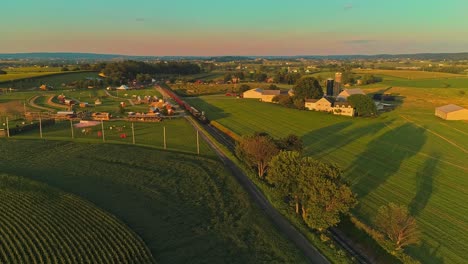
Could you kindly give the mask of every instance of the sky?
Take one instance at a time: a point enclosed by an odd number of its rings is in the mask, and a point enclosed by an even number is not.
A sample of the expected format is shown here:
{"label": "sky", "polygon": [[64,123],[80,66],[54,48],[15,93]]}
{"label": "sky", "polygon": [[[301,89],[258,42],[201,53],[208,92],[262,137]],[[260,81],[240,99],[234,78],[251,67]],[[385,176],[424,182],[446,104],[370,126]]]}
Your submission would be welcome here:
{"label": "sky", "polygon": [[113,54],[167,56],[276,55],[394,54],[431,52],[468,52],[468,0],[289,0],[234,0],[85,0],[11,0],[0,3],[0,53],[45,52],[83,52]]}

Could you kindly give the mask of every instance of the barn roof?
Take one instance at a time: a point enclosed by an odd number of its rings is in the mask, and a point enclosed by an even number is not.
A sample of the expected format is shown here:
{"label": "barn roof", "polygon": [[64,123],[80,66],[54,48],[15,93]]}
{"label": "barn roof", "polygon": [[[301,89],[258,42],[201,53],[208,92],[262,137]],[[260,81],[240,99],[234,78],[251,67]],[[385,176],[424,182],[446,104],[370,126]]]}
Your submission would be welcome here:
{"label": "barn roof", "polygon": [[305,99],[305,102],[312,103],[314,103],[318,101],[320,99]]}
{"label": "barn roof", "polygon": [[352,89],[347,89],[341,92],[340,95],[345,94],[351,95],[360,94],[366,94],[361,90],[363,89],[358,88],[354,88]]}
{"label": "barn roof", "polygon": [[281,94],[281,90],[264,90],[262,93],[262,95],[279,95]]}
{"label": "barn roof", "polygon": [[446,113],[458,111],[463,109],[465,108],[452,104],[448,104],[450,105],[440,106],[442,107],[438,107],[435,109]]}

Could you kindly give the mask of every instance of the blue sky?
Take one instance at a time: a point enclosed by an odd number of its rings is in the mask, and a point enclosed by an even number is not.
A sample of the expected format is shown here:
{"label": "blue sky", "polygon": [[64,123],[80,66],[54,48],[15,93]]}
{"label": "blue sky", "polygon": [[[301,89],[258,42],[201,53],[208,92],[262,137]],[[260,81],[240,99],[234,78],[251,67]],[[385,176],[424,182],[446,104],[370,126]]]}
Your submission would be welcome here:
{"label": "blue sky", "polygon": [[0,53],[17,52],[50,51],[114,53],[141,55],[290,55],[313,54],[358,54],[468,51],[468,0],[437,1],[433,0],[389,1],[351,0],[307,1],[248,0],[226,1],[202,0],[174,0],[170,1],[152,0],[113,1],[15,0],[2,3],[0,21]]}

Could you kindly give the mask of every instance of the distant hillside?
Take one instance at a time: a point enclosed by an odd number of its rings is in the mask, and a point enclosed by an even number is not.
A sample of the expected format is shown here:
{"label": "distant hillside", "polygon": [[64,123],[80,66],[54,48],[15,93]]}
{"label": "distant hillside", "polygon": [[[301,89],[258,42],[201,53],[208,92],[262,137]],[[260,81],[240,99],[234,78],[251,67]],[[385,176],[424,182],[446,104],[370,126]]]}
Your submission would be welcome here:
{"label": "distant hillside", "polygon": [[309,55],[287,56],[134,56],[115,54],[78,53],[65,53],[61,52],[55,53],[38,52],[36,53],[12,53],[0,54],[0,60],[10,59],[17,60],[30,60],[34,61],[47,60],[77,61],[81,61],[85,60],[90,61],[128,60],[206,60],[219,62],[236,61],[251,60],[256,58],[275,59],[279,59],[283,60],[304,58],[305,59],[342,60],[365,59],[371,60],[374,59],[405,59],[428,60],[468,60],[468,52],[456,53],[429,53],[407,54],[389,54],[367,55]]}

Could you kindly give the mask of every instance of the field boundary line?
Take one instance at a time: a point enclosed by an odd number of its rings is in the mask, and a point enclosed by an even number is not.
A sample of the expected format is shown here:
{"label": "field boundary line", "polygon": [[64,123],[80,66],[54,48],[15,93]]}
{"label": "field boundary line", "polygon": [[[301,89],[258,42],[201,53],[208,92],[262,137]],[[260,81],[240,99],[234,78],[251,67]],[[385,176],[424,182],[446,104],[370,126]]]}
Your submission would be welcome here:
{"label": "field boundary line", "polygon": [[425,126],[420,125],[406,117],[402,115],[400,115],[401,117],[411,123],[412,123],[417,126],[424,129],[425,130],[433,134],[447,142],[463,151],[464,153],[468,154],[468,150],[460,146],[454,142],[433,131],[429,129],[424,127]]}

